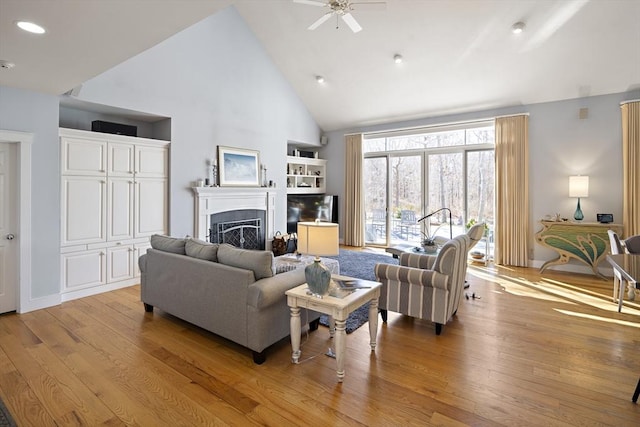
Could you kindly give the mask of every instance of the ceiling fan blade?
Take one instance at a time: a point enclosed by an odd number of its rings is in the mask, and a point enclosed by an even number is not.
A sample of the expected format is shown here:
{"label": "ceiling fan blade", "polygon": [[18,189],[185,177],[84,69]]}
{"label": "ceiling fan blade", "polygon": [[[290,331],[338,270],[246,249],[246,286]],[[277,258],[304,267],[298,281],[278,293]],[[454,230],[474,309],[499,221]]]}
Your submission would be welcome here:
{"label": "ceiling fan blade", "polygon": [[364,1],[360,2],[356,1],[349,4],[359,11],[364,11],[385,10],[386,8],[386,1]]}
{"label": "ceiling fan blade", "polygon": [[330,12],[324,15],[315,22],[308,27],[308,30],[314,30],[318,27],[323,23],[327,21],[333,14],[333,12]]}
{"label": "ceiling fan blade", "polygon": [[326,6],[326,3],[320,2],[321,1],[307,0],[293,0],[294,3],[297,3],[310,5],[322,7]]}
{"label": "ceiling fan blade", "polygon": [[356,33],[362,30],[362,28],[355,19],[350,13],[347,13],[342,15],[342,17],[343,21],[347,24],[354,33]]}

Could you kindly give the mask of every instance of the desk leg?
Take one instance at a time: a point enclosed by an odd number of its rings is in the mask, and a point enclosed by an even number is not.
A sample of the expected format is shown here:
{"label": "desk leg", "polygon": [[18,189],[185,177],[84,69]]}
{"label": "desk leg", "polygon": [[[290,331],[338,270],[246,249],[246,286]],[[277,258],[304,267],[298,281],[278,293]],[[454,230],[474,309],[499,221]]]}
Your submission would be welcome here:
{"label": "desk leg", "polygon": [[622,278],[621,278],[619,286],[619,294],[618,299],[619,297],[618,306],[618,312],[621,312],[623,301],[624,291],[627,286],[627,281]]}
{"label": "desk leg", "polygon": [[291,341],[292,347],[292,361],[295,365],[298,363],[301,352],[300,350],[301,330],[300,307],[291,307],[290,332]]}
{"label": "desk leg", "polygon": [[337,372],[338,382],[342,382],[345,375],[344,369],[344,365],[345,361],[344,359],[346,347],[346,319],[336,319],[335,322],[336,329],[335,340],[336,357],[337,367]]}
{"label": "desk leg", "polygon": [[374,353],[377,342],[377,335],[378,313],[378,298],[370,300],[369,311],[369,323],[370,341],[371,351]]}

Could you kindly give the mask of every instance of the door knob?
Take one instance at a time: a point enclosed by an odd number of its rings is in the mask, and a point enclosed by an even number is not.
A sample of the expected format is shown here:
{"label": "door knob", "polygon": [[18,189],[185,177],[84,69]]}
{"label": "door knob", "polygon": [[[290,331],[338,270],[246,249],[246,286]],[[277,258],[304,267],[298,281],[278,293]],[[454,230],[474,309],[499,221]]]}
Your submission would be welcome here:
{"label": "door knob", "polygon": [[6,237],[7,240],[13,240],[15,237],[15,235],[13,234],[8,234]]}

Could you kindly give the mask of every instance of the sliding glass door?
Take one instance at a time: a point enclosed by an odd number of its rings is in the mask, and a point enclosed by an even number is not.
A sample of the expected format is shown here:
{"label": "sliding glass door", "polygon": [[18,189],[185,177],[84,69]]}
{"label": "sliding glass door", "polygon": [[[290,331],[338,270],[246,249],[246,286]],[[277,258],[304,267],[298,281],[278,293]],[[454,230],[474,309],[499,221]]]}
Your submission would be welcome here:
{"label": "sliding glass door", "polygon": [[[494,160],[494,130],[492,121],[392,132],[384,135],[366,136],[363,142],[364,160],[363,178],[365,194],[365,242],[370,245],[387,246],[402,244],[419,246],[425,233],[446,239],[466,232],[466,226],[471,220],[487,222],[489,229],[489,242],[491,242],[494,208],[495,169]],[[418,222],[422,216],[439,211],[423,221]]]}
{"label": "sliding glass door", "polygon": [[365,242],[368,244],[386,246],[387,242],[387,208],[388,204],[387,191],[387,157],[365,158],[363,166],[363,180],[365,191]]}
{"label": "sliding glass door", "polygon": [[420,224],[416,221],[422,217],[423,208],[422,193],[422,178],[423,174],[422,161],[422,155],[394,155],[389,158],[390,165],[389,176],[389,206],[391,214],[389,225],[390,232],[387,240],[390,245],[405,243],[418,246],[421,240]]}

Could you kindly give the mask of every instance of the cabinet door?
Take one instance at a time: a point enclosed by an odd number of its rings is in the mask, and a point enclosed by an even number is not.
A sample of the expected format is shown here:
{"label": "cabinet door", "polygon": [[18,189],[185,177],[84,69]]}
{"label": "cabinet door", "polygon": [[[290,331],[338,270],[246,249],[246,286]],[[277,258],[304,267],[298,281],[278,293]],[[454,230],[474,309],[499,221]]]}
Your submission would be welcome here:
{"label": "cabinet door", "polygon": [[107,159],[107,145],[106,141],[98,141],[75,138],[61,137],[62,174],[85,175],[106,175]]}
{"label": "cabinet door", "polygon": [[104,177],[64,176],[62,180],[61,229],[61,244],[66,245],[102,242],[106,240],[106,181]]}
{"label": "cabinet door", "polygon": [[133,260],[134,256],[134,252],[133,245],[123,245],[110,248],[107,249],[107,283],[110,283],[133,278],[134,276]]}
{"label": "cabinet door", "polygon": [[133,178],[109,178],[108,181],[108,234],[107,239],[111,241],[129,239],[133,238],[134,234],[134,183]]}
{"label": "cabinet door", "polygon": [[164,179],[145,178],[136,180],[135,210],[135,217],[134,221],[135,231],[135,237],[145,237],[157,233],[167,233],[168,206],[167,199],[167,187],[168,181]]}
{"label": "cabinet door", "polygon": [[108,154],[109,152],[108,161],[109,167],[108,169],[110,177],[116,176],[127,177],[127,176],[132,177],[134,173],[134,144],[116,143],[110,143],[108,145]]}
{"label": "cabinet door", "polygon": [[104,250],[93,250],[91,251],[86,251],[62,254],[61,257],[61,264],[63,291],[67,291],[102,285],[106,283],[105,266],[106,268],[106,258]]}
{"label": "cabinet door", "polygon": [[136,177],[140,178],[145,177],[149,177],[166,178],[168,175],[168,147],[164,146],[158,147],[152,146],[136,145],[135,150],[136,151],[135,160],[136,165],[135,170]]}

